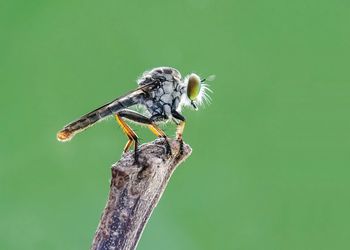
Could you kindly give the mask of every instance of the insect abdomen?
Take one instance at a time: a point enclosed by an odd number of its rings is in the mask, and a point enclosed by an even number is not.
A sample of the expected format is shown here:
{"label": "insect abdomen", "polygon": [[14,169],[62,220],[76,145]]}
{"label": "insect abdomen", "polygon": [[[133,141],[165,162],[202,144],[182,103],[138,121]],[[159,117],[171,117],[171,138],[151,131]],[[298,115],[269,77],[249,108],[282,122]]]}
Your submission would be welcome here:
{"label": "insect abdomen", "polygon": [[75,134],[79,133],[95,124],[96,122],[100,121],[109,116],[124,108],[125,108],[134,104],[134,102],[130,100],[124,99],[126,100],[117,100],[113,102],[107,104],[83,116],[77,120],[70,123],[57,133],[57,139],[60,141],[68,141],[73,138]]}
{"label": "insect abdomen", "polygon": [[101,116],[99,111],[95,111],[94,113],[89,113],[88,115],[84,116],[77,120],[65,126],[62,130],[58,132],[57,137],[58,140],[63,141],[67,141],[71,139],[75,134],[80,132],[95,124],[95,123],[108,116],[112,114],[111,112],[105,112],[105,116]]}

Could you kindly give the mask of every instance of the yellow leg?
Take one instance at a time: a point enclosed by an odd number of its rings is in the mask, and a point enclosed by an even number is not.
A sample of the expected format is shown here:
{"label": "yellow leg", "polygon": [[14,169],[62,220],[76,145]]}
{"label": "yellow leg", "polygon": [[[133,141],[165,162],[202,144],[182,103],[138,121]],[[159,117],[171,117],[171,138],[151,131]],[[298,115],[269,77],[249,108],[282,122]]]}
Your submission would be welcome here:
{"label": "yellow leg", "polygon": [[167,138],[166,134],[155,124],[153,123],[149,125],[148,124],[149,129],[158,137],[160,138],[164,138],[166,143],[166,152],[171,155],[172,154],[170,145],[167,139]]}
{"label": "yellow leg", "polygon": [[129,139],[125,146],[123,151],[126,152],[128,151],[133,142],[133,140],[129,138]]}
{"label": "yellow leg", "polygon": [[115,118],[118,123],[121,127],[123,131],[127,136],[129,139],[124,148],[124,152],[127,152],[134,141],[135,143],[135,151],[137,148],[137,142],[138,138],[136,134],[131,128],[119,115],[115,115]]}
{"label": "yellow leg", "polygon": [[158,137],[163,137],[167,136],[165,134],[156,124],[152,123],[153,124],[148,125],[149,129]]}
{"label": "yellow leg", "polygon": [[179,152],[181,156],[183,153],[183,149],[184,145],[183,144],[183,140],[182,138],[185,125],[185,121],[180,121],[180,122],[177,127],[176,132],[176,137],[180,144],[180,147]]}
{"label": "yellow leg", "polygon": [[181,121],[177,127],[176,132],[176,137],[178,140],[182,140],[183,130],[184,132],[185,122],[183,121]]}

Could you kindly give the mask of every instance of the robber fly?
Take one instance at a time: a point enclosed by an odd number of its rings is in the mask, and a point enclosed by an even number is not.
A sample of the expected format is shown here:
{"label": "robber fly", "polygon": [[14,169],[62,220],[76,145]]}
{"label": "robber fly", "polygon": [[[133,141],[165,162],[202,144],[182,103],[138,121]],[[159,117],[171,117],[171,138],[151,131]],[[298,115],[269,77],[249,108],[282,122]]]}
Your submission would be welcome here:
{"label": "robber fly", "polygon": [[[159,67],[143,73],[141,77],[137,80],[138,88],[102,106],[70,123],[57,133],[57,139],[60,141],[67,141],[73,138],[77,133],[81,132],[101,120],[109,116],[114,116],[117,121],[128,138],[128,141],[124,148],[124,152],[127,152],[133,142],[134,144],[135,160],[137,160],[138,137],[131,127],[126,123],[125,119],[144,125],[147,125],[152,132],[158,137],[165,139],[167,153],[171,154],[170,146],[165,133],[156,125],[162,122],[172,120],[177,126],[176,137],[180,144],[180,152],[183,147],[182,136],[185,124],[185,117],[180,113],[183,106],[190,106],[197,111],[197,105],[201,105],[205,101],[211,101],[208,92],[212,92],[205,83],[205,79],[201,79],[198,75],[193,73],[182,79],[180,72],[174,68],[168,67]],[[128,109],[133,106],[143,106],[146,112],[141,113]]]}

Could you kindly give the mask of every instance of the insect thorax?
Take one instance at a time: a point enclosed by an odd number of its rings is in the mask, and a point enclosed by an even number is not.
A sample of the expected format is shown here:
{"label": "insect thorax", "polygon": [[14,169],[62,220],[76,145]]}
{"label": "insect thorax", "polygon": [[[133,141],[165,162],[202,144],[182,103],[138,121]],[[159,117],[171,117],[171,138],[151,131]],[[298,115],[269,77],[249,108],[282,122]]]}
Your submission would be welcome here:
{"label": "insect thorax", "polygon": [[156,87],[143,99],[142,104],[145,106],[152,116],[161,115],[165,117],[171,117],[171,110],[177,110],[180,103],[181,94],[185,93],[185,87],[181,85],[181,74],[176,69],[168,67],[162,67],[160,68],[156,68],[148,72],[145,72],[142,76],[138,81],[139,86],[151,83],[155,83]]}

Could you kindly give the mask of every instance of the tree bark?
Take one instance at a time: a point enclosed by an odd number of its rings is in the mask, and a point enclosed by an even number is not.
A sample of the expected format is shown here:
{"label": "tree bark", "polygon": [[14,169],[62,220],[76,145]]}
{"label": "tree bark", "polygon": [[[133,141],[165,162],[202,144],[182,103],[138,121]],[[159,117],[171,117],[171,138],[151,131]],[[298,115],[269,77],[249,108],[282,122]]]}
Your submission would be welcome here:
{"label": "tree bark", "polygon": [[175,140],[169,140],[172,151],[172,155],[166,154],[164,139],[158,139],[154,141],[140,146],[139,151],[139,164],[135,165],[133,152],[125,153],[119,161],[112,166],[112,176],[108,200],[93,240],[91,250],[130,250],[135,249],[145,226],[153,210],[159,201],[173,172],[179,164],[187,158],[191,154],[192,150],[188,145],[184,144],[183,154],[179,154],[179,142]]}

